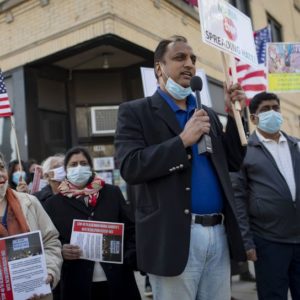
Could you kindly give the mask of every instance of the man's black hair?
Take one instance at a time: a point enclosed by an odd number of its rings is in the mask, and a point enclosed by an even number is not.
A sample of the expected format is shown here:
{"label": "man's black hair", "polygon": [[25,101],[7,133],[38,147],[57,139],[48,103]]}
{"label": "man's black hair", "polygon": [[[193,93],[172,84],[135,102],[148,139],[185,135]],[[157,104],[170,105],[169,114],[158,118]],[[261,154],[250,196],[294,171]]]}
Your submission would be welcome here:
{"label": "man's black hair", "polygon": [[182,42],[187,43],[187,39],[185,37],[177,35],[174,35],[168,39],[164,39],[160,41],[154,52],[154,67],[155,77],[158,78],[157,74],[156,73],[156,63],[159,62],[163,61],[163,58],[166,52],[167,48],[167,46],[171,43],[178,42]]}
{"label": "man's black hair", "polygon": [[256,94],[252,99],[250,103],[249,108],[250,114],[255,114],[259,106],[263,101],[270,100],[276,100],[280,106],[280,100],[278,96],[276,94],[272,93],[265,92],[261,92],[261,93]]}

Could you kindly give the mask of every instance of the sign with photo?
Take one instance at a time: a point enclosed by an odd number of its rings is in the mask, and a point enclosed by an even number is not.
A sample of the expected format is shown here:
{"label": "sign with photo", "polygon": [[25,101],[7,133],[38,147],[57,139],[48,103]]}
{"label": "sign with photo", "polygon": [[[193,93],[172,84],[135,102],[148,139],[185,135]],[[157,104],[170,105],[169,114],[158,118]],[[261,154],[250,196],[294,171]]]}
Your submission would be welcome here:
{"label": "sign with photo", "polygon": [[28,233],[10,236],[0,239],[0,251],[1,255],[0,264],[0,299],[15,300],[22,300],[31,298],[35,294],[51,294],[50,284],[46,284],[46,279],[48,275],[41,235],[40,231],[33,231]]}
{"label": "sign with photo", "polygon": [[124,223],[102,222],[98,221],[78,220],[74,219],[73,224],[70,244],[78,245],[82,251],[81,259],[85,259],[99,262],[116,263],[123,264],[123,256],[124,234]]}
{"label": "sign with photo", "polygon": [[300,92],[300,43],[267,43],[267,59],[268,81],[268,91],[273,92]]}

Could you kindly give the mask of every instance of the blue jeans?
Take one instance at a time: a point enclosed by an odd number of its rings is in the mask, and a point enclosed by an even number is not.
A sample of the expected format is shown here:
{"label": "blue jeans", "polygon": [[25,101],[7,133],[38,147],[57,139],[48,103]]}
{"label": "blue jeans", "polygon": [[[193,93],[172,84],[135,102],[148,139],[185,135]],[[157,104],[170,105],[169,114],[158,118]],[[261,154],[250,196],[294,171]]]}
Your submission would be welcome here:
{"label": "blue jeans", "polygon": [[227,240],[224,225],[220,225],[205,227],[199,224],[191,224],[191,235],[189,255],[187,264],[182,274],[172,277],[160,276],[149,274],[154,300],[230,300],[230,261]]}

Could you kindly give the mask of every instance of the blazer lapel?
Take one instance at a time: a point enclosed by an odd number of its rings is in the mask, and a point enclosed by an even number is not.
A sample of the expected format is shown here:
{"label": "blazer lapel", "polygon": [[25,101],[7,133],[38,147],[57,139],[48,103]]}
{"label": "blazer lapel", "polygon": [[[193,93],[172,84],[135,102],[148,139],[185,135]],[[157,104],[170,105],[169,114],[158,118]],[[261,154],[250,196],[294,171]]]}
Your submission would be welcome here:
{"label": "blazer lapel", "polygon": [[159,94],[157,91],[156,92],[152,97],[148,98],[151,102],[152,106],[156,113],[176,135],[179,135],[182,131],[176,118],[176,116],[172,109],[170,107],[166,102]]}
{"label": "blazer lapel", "polygon": [[249,137],[249,139],[248,143],[256,147],[260,147],[261,148],[263,152],[270,161],[274,167],[278,172],[280,174],[281,178],[285,180],[282,174],[279,169],[277,164],[271,153],[269,151],[263,144],[264,143],[260,142],[255,132]]}
{"label": "blazer lapel", "polygon": [[[283,175],[279,169],[277,164],[271,153],[269,151],[263,144],[264,143],[260,142],[256,134],[257,133],[255,133],[251,135],[249,139],[249,143],[257,147],[261,147],[261,148],[263,152],[272,164],[277,171],[279,175],[283,182],[283,186],[285,187],[285,191],[284,194],[289,194],[291,199],[292,199],[292,195],[290,191],[289,187]],[[292,157],[292,152],[291,155]],[[293,158],[292,159],[293,161]]]}

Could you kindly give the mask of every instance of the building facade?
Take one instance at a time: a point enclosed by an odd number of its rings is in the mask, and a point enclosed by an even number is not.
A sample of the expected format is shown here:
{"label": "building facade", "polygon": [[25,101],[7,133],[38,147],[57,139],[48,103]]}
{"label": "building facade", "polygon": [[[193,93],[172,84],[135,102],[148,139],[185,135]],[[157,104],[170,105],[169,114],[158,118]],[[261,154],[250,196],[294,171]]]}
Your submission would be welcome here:
{"label": "building facade", "polygon": [[[202,42],[197,8],[194,1],[181,0],[21,0],[0,0],[0,30],[2,40],[0,50],[0,67],[5,74],[6,84],[13,108],[22,159],[34,158],[40,161],[51,154],[65,151],[72,146],[77,144],[88,146],[94,157],[114,157],[113,137],[118,106],[121,102],[144,96],[140,67],[153,67],[153,52],[160,39],[177,34],[187,37],[197,56],[197,66],[206,70],[213,107],[220,115],[224,114],[222,82],[224,77],[220,53]],[[254,31],[271,24],[274,34],[274,41],[300,41],[300,1],[294,0],[232,0],[231,3],[251,17]],[[284,121],[284,130],[293,135],[300,137],[300,110],[299,93],[281,94]],[[0,147],[9,160],[15,157],[15,149],[8,119],[1,119],[0,124]]]}

